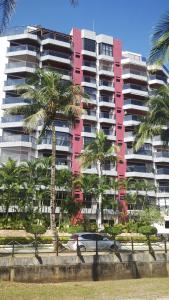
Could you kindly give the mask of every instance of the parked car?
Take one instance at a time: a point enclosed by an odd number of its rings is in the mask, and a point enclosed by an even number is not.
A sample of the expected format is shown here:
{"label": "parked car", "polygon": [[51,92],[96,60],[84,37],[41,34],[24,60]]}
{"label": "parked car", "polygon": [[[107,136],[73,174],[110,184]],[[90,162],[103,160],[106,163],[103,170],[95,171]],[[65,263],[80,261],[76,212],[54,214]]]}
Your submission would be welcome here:
{"label": "parked car", "polygon": [[72,250],[76,251],[77,250],[77,246],[79,247],[80,251],[96,251],[96,244],[98,250],[111,250],[109,251],[117,250],[119,249],[121,245],[118,241],[112,240],[111,240],[106,236],[99,234],[95,233],[91,233],[84,232],[80,233],[77,233],[73,234],[67,244],[67,247]]}

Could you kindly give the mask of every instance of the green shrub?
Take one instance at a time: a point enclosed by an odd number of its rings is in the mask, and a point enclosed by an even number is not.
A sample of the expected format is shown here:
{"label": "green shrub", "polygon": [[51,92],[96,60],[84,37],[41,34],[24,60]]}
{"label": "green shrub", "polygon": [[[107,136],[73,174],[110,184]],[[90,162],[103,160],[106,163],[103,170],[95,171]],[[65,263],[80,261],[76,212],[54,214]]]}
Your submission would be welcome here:
{"label": "green shrub", "polygon": [[138,228],[138,232],[146,236],[149,236],[157,234],[157,229],[154,227],[150,225],[145,225],[147,226],[140,226],[142,227]]}
{"label": "green shrub", "polygon": [[67,227],[67,226],[60,228],[60,230],[58,231],[72,234],[76,233],[85,231],[84,230],[83,225],[74,225],[76,226],[71,226]]}
{"label": "green shrub", "polygon": [[[5,245],[11,243],[13,241],[14,241],[20,244],[29,244],[33,242],[34,240],[34,238],[32,237],[0,237],[0,245]],[[40,237],[39,239],[39,243],[44,244],[51,244],[52,242],[52,238],[50,237]]]}
{"label": "green shrub", "polygon": [[[133,236],[132,238],[133,242],[141,243],[143,242],[147,242],[147,240],[146,236]],[[116,240],[123,242],[129,242],[131,241],[131,237],[129,236],[118,236],[117,235]],[[159,240],[160,239],[156,236],[152,235],[151,237],[150,235],[150,241],[153,242],[158,242]]]}
{"label": "green shrub", "polygon": [[113,236],[114,237],[117,235],[121,234],[123,230],[123,228],[124,228],[122,224],[116,224],[118,225],[114,225],[113,227],[108,226],[110,227],[105,227],[104,233],[105,232]]}

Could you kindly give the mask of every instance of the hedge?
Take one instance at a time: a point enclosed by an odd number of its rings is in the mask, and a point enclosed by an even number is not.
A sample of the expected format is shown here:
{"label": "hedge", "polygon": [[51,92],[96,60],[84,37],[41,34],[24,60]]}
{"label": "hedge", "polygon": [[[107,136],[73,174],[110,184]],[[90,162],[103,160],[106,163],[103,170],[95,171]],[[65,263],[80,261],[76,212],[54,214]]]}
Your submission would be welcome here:
{"label": "hedge", "polygon": [[[147,240],[146,236],[133,236],[132,238],[133,242],[139,242],[137,243],[141,242],[139,243],[143,242],[146,242]],[[131,237],[127,236],[118,236],[117,235],[116,240],[123,242],[129,242],[131,241]],[[150,236],[150,241],[153,242],[158,242],[161,240],[156,236]]]}

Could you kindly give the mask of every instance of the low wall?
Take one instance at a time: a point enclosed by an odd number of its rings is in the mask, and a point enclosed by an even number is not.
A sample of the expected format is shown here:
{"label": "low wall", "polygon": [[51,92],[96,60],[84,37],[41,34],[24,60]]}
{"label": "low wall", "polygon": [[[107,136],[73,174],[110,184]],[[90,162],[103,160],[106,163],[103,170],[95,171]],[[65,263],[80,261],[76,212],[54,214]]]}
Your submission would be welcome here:
{"label": "low wall", "polygon": [[124,279],[148,277],[169,277],[169,255],[162,253],[155,253],[155,256],[148,253],[141,252],[136,254],[122,253],[123,254],[92,255],[75,256],[77,255],[53,256],[52,255],[37,257],[23,257],[23,255],[19,257],[0,257],[0,280],[23,282],[55,282],[72,281],[89,280]]}

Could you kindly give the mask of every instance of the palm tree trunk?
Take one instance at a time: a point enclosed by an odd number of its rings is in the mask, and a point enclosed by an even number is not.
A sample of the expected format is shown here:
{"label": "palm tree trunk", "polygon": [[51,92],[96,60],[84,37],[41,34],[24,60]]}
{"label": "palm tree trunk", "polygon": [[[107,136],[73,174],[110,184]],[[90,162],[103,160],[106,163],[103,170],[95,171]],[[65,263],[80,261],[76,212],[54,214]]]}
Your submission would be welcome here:
{"label": "palm tree trunk", "polygon": [[56,138],[55,127],[53,123],[52,124],[52,153],[51,172],[51,184],[50,203],[50,210],[51,208],[50,217],[50,227],[52,232],[52,236],[53,242],[54,251],[56,251],[57,245],[57,238],[56,219],[56,185],[55,181],[56,173]]}
{"label": "palm tree trunk", "polygon": [[[102,229],[102,195],[103,194],[99,193],[97,207],[97,220],[96,218],[97,227],[98,229]],[[99,178],[99,190],[101,185],[102,171],[102,167],[100,161],[97,161],[98,176]]]}

